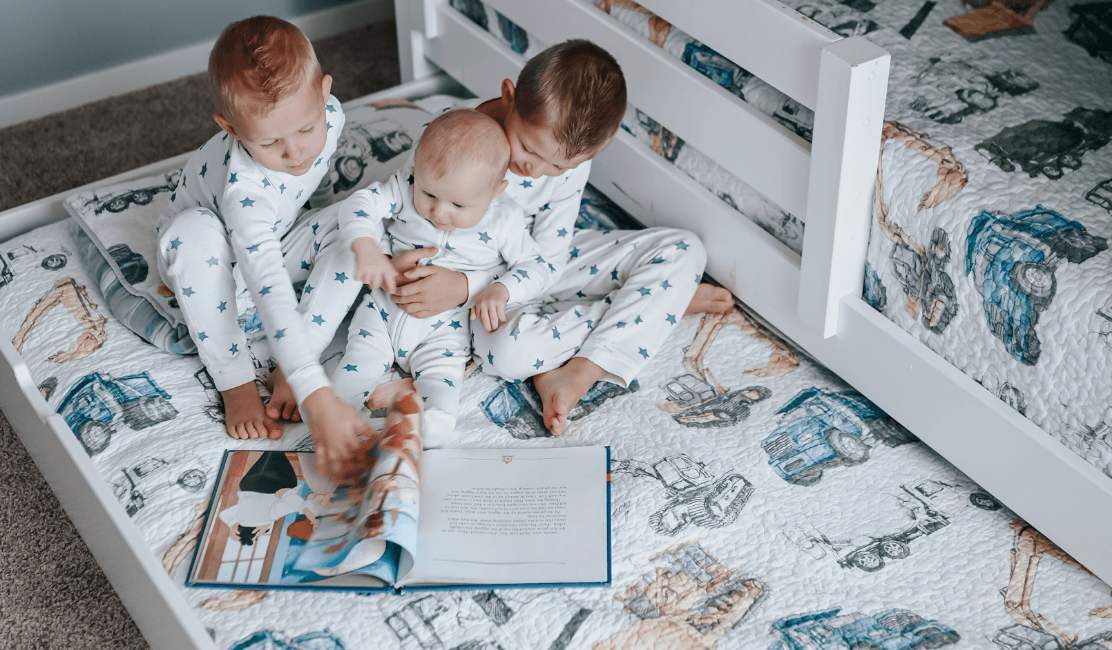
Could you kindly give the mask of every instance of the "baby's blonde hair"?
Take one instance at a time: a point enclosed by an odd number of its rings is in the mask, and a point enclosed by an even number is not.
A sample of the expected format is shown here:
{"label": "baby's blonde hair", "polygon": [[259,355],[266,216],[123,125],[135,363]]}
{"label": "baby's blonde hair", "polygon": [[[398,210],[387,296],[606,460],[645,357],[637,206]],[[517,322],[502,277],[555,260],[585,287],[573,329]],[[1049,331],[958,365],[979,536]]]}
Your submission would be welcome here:
{"label": "baby's blonde hair", "polygon": [[320,81],[323,75],[311,42],[297,27],[284,20],[269,16],[256,16],[232,24],[225,28],[210,53],[209,72],[218,112],[228,115],[243,115],[247,106],[265,113],[277,103],[298,90],[306,79]]}
{"label": "baby's blonde hair", "polygon": [[[503,179],[509,165],[510,149],[506,135],[501,126],[492,118],[475,110],[460,109],[449,111],[437,117],[426,127],[420,138],[415,154],[415,163],[433,178],[441,178],[447,174],[461,171],[476,173],[488,170],[490,187],[494,189]],[[479,180],[484,176],[475,176]]]}

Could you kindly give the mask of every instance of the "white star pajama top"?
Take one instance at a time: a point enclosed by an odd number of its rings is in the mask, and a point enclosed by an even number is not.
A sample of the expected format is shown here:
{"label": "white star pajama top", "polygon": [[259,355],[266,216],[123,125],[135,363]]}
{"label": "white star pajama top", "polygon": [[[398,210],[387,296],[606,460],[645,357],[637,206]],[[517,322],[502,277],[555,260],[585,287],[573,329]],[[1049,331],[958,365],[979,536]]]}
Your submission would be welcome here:
{"label": "white star pajama top", "polygon": [[[608,372],[604,379],[626,387],[659,349],[691,301],[705,268],[706,252],[700,240],[688,231],[669,228],[609,231],[575,230],[575,223],[592,162],[588,161],[555,177],[527,178],[507,171],[507,194],[522,206],[545,259],[552,263],[552,277],[543,297],[507,310],[507,323],[491,334],[476,328],[473,344],[475,358],[482,368],[506,379],[519,380],[560,367],[575,355],[589,359]],[[484,283],[481,273],[468,274],[469,292],[475,291],[471,283]],[[486,100],[472,100],[459,106],[474,109]]]}
{"label": "white star pajama top", "polygon": [[[384,232],[392,255],[416,248],[436,247],[439,252],[421,262],[467,272],[501,270],[499,281],[509,290],[509,304],[518,304],[538,297],[548,284],[550,267],[529,232],[520,206],[503,194],[493,201],[480,222],[471,228],[444,231],[419,215],[413,205],[412,161],[386,182],[358,191],[339,205],[341,235],[346,249],[357,237],[369,237],[381,243]],[[467,304],[424,319],[411,316],[395,304],[385,289],[374,289],[356,309],[349,330],[347,349],[331,379],[339,396],[360,407],[377,384],[384,380],[394,362],[413,376],[415,387],[426,403],[425,447],[438,447],[454,427],[464,369],[470,354],[470,324]]]}
{"label": "white star pajama top", "polygon": [[[218,390],[224,391],[254,380],[255,373],[245,334],[238,322],[237,297],[248,293],[258,310],[272,353],[285,373],[299,404],[314,391],[330,384],[318,358],[360,290],[360,284],[348,275],[355,256],[341,249],[336,211],[302,213],[303,205],[325,176],[345,119],[341,106],[333,96],[326,103],[326,144],[307,173],[297,176],[261,167],[239,141],[225,133],[215,135],[189,158],[171,200],[169,213],[159,218],[159,268],[165,282],[173,289],[200,355]],[[294,283],[306,281],[299,302]]]}

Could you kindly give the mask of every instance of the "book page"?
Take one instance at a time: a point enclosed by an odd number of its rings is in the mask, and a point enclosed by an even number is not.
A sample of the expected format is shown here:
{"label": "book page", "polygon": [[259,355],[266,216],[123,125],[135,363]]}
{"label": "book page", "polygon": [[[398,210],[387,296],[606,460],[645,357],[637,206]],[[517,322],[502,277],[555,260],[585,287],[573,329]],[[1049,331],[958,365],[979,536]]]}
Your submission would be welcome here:
{"label": "book page", "polygon": [[[190,573],[189,584],[244,587],[305,585],[319,581],[328,574],[316,571],[313,563],[306,563],[305,554],[311,550],[310,540],[329,525],[330,504],[336,500],[337,486],[327,478],[317,474],[314,454],[301,452],[236,450],[227,452],[214,493],[213,507],[199,542],[199,551]],[[368,558],[363,564],[370,564],[378,560],[379,571],[366,571],[356,578],[362,585],[378,586],[394,579],[399,553],[381,541],[377,548],[363,549]]]}
{"label": "book page", "polygon": [[492,450],[429,450],[424,452],[418,543],[412,570],[397,584],[526,584],[607,582],[609,554],[608,456],[606,447],[572,448]]}

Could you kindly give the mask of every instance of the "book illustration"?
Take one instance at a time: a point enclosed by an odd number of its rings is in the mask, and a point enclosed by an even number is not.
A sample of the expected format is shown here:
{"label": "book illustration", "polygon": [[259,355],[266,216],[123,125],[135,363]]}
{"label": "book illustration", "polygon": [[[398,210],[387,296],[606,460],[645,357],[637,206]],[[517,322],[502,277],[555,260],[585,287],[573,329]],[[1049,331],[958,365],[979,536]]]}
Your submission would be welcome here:
{"label": "book illustration", "polygon": [[365,444],[368,468],[342,485],[317,474],[315,455],[307,452],[228,450],[214,491],[213,506],[201,534],[198,553],[186,585],[254,588],[322,588],[396,592],[449,585],[601,585],[609,582],[609,449],[604,448],[421,450],[422,405],[410,379],[387,384],[380,398],[392,400],[385,419],[385,432]]}
{"label": "book illustration", "polygon": [[[1079,635],[1065,631],[1060,620],[1057,625],[1032,607],[1032,598],[1036,585],[1036,577],[1041,560],[1048,556],[1077,571],[1088,572],[1084,567],[1059,547],[1023,520],[1016,519],[1009,523],[1014,532],[1010,558],[1011,572],[1008,586],[1004,591],[1006,611],[1017,623],[1000,629],[992,639],[1001,649],[1014,650],[1031,647],[1043,649],[1085,648],[1095,650],[1108,647],[1107,641],[1112,640],[1112,629],[1107,629],[1079,642]],[[1103,606],[1085,612],[1085,617],[1112,618],[1112,607],[1102,593]]]}
{"label": "book illustration", "polygon": [[81,442],[88,454],[92,457],[108,448],[113,434],[123,427],[138,431],[177,417],[178,413],[170,401],[171,396],[154,381],[149,372],[117,377],[96,372],[83,376],[70,387],[56,409]]}
{"label": "book illustration", "polygon": [[346,650],[341,639],[326,629],[302,634],[294,637],[290,637],[280,632],[269,629],[263,629],[232,643],[227,650]]}
{"label": "book illustration", "polygon": [[658,647],[704,649],[716,648],[717,641],[741,621],[764,592],[763,583],[722,565],[697,542],[684,542],[673,546],[650,558],[655,574],[636,584],[627,586],[625,592],[615,596],[635,618],[631,624],[616,634],[593,645],[593,650],[647,650]]}
{"label": "book illustration", "polygon": [[187,460],[167,460],[155,457],[151,457],[121,468],[112,484],[113,492],[131,518],[142,509],[153,496],[162,492],[176,487],[188,493],[198,493],[206,486],[210,471],[203,462],[195,458]]}
{"label": "book illustration", "polygon": [[[582,606],[562,591],[533,591],[516,590],[502,593],[491,591],[441,592],[413,599],[384,619],[396,636],[402,650],[443,650],[465,648],[469,650],[509,650],[521,647],[534,647],[562,650],[567,649],[592,610]],[[542,619],[552,623],[540,626],[535,623]]]}
{"label": "book illustration", "polygon": [[387,428],[376,444],[378,457],[373,469],[363,474],[354,484],[335,486],[318,520],[316,529],[292,564],[290,572],[308,580],[339,575],[355,570],[378,576],[390,584],[396,579],[403,551],[415,551],[419,505],[421,441],[419,426],[420,407],[414,391],[408,391],[394,402],[397,409],[387,416]]}
{"label": "book illustration", "polygon": [[[523,381],[503,381],[481,402],[480,407],[491,422],[504,429],[514,438],[523,440],[544,437],[552,437],[551,432],[544,426],[542,415],[543,410],[542,403],[531,379]],[[604,381],[598,381],[571,410],[568,417],[569,421],[576,421],[589,415],[610,399],[635,392],[641,388],[635,379],[628,388]]]}
{"label": "book illustration", "polygon": [[865,572],[875,572],[884,568],[888,562],[907,558],[912,552],[911,542],[936,533],[950,526],[970,508],[992,511],[1000,509],[1001,504],[974,484],[959,484],[924,478],[903,484],[875,507],[869,510],[870,516],[865,525],[873,529],[869,532],[856,531],[838,536],[827,535],[810,518],[804,525],[797,525],[781,531],[785,537],[813,558],[819,560],[831,554],[843,569],[855,568]]}
{"label": "book illustration", "polygon": [[837,392],[812,387],[801,391],[775,413],[780,416],[777,428],[762,441],[762,447],[769,456],[768,465],[784,480],[795,485],[810,486],[821,480],[824,470],[842,465],[851,466],[863,463],[869,459],[872,448],[879,444],[891,447],[918,441],[913,435],[865,397],[853,389]]}
{"label": "book illustration", "polygon": [[735,522],[754,490],[753,485],[739,473],[730,470],[718,478],[706,470],[705,463],[695,461],[683,453],[664,457],[651,465],[635,459],[617,461],[612,467],[612,474],[624,473],[660,483],[668,502],[649,517],[649,524],[659,535],[674,536],[692,524],[706,528],[720,528]]}
{"label": "book illustration", "polygon": [[831,650],[838,648],[888,648],[903,650],[914,648],[937,648],[957,643],[961,638],[958,632],[937,620],[927,619],[910,610],[894,608],[867,615],[856,612],[844,612],[840,607],[827,610],[793,615],[779,619],[772,624],[771,632],[777,639],[767,650],[802,650],[806,649]]}
{"label": "book illustration", "polygon": [[52,287],[43,297],[39,299],[28,313],[12,342],[17,352],[21,352],[32,332],[55,306],[62,304],[84,330],[69,349],[57,352],[48,357],[47,362],[62,363],[86,358],[102,347],[107,340],[106,319],[99,315],[96,304],[90,299],[84,285],[78,285],[72,276],[55,280]]}

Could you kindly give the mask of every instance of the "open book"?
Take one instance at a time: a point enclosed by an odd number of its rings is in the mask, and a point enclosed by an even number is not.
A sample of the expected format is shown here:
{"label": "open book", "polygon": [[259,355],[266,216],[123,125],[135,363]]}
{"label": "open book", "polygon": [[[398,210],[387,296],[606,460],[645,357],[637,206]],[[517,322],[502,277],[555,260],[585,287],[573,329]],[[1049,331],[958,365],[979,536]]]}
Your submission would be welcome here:
{"label": "open book", "polygon": [[366,591],[503,586],[602,586],[610,583],[609,447],[529,449],[473,449],[420,451],[420,446],[390,444],[389,435],[379,444],[374,466],[353,486],[338,486],[316,473],[314,453],[304,452],[234,450],[226,452],[187,583],[191,586],[250,588],[322,588]]}

